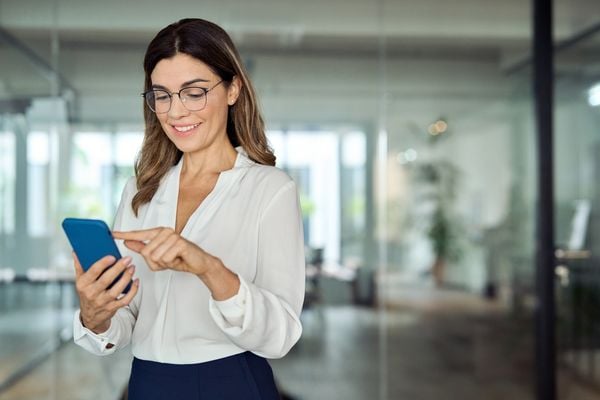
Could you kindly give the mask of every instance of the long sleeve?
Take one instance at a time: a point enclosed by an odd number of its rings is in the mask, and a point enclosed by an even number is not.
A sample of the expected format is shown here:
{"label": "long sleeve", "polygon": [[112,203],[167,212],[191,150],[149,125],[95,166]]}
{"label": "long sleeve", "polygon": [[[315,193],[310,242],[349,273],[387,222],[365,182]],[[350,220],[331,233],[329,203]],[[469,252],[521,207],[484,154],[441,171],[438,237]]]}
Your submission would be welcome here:
{"label": "long sleeve", "polygon": [[[83,328],[77,315],[74,321],[75,342],[95,354],[109,354],[131,343],[133,356],[141,359],[176,364],[199,363],[227,357],[247,350],[269,358],[283,357],[299,339],[302,331],[299,318],[304,296],[305,270],[302,222],[296,186],[284,172],[272,166],[259,165],[250,160],[240,147],[234,168],[222,172],[213,190],[190,216],[182,232],[182,236],[219,258],[240,277],[241,285],[237,294],[228,300],[218,302],[211,298],[209,289],[195,276],[175,270],[151,271],[142,256],[127,249],[119,241],[122,256],[131,255],[140,281],[139,291],[129,306],[121,308],[112,319],[109,330],[97,335]],[[163,177],[152,200],[141,207],[138,217],[132,213],[131,200],[137,190],[134,180],[130,180],[125,188],[113,228],[123,231],[175,226],[182,159]]]}
{"label": "long sleeve", "polygon": [[217,324],[234,344],[244,349],[268,358],[279,358],[284,356],[300,338],[302,327],[299,319],[304,297],[305,271],[303,233],[299,203],[296,187],[293,181],[289,181],[276,194],[265,209],[260,219],[258,244],[257,271],[254,281],[250,282],[240,276],[241,285],[239,293],[231,301],[216,302],[211,298],[209,302],[210,313]]}
{"label": "long sleeve", "polygon": [[[111,320],[110,328],[105,332],[96,334],[83,326],[80,319],[80,309],[75,313],[73,324],[73,332],[74,342],[78,345],[96,355],[110,355],[118,349],[126,346],[130,343],[134,324],[137,316],[138,304],[140,295],[139,291],[135,298],[129,305],[118,310]],[[130,210],[131,206],[131,198],[135,192],[135,179],[131,178],[126,185],[122,195],[120,204],[117,211],[113,227],[114,231],[123,229],[124,214]],[[119,245],[122,254],[126,249]]]}

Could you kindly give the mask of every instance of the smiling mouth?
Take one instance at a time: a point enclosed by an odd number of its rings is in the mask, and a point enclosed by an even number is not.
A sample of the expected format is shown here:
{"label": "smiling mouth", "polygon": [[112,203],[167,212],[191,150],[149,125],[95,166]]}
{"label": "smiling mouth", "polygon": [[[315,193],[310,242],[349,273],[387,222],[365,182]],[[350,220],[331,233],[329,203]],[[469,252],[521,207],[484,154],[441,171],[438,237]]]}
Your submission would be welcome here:
{"label": "smiling mouth", "polygon": [[195,125],[181,126],[173,126],[173,127],[177,132],[181,133],[185,133],[190,131],[195,128],[199,126],[199,124],[193,124]]}

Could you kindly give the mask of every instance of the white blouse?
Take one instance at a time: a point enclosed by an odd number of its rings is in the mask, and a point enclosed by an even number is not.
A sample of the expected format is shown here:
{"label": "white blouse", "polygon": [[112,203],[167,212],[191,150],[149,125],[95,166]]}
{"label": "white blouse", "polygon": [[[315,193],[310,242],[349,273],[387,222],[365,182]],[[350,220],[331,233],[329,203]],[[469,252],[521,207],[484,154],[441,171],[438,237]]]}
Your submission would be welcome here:
{"label": "white blouse", "polygon": [[[78,310],[74,319],[74,342],[97,355],[108,355],[132,342],[132,354],[139,359],[177,364],[187,364],[209,361],[248,351],[267,358],[282,358],[300,338],[302,328],[299,319],[304,296],[305,272],[303,230],[297,191],[294,182],[283,172],[275,167],[260,165],[250,160],[239,146],[234,168],[221,173],[213,190],[193,213],[182,231],[181,235],[220,259],[228,268],[239,276],[241,283],[239,294],[224,301],[215,301],[202,281],[193,274],[170,270],[154,272],[149,269],[142,256],[129,250],[118,240],[118,246],[123,256],[130,255],[140,281],[139,291],[129,305],[118,310],[106,332],[97,335],[81,325]],[[137,190],[134,177],[125,186],[113,229],[122,231],[175,226],[180,172],[182,165],[182,160],[167,173],[152,200],[141,207],[136,218],[131,207],[131,201]],[[110,342],[114,347],[106,348]]]}

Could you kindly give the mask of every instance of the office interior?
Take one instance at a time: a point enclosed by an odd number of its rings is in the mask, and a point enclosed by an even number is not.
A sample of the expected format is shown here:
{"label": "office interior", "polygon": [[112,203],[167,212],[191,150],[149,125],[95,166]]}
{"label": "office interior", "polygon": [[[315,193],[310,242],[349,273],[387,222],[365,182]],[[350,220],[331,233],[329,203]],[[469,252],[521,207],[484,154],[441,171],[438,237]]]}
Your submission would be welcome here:
{"label": "office interior", "polygon": [[[556,383],[558,400],[600,399],[600,213],[600,2],[593,0],[554,0],[554,171],[538,171],[532,67],[533,3],[525,1],[460,0],[449,2],[430,0],[330,0],[294,2],[288,0],[148,1],[0,0],[0,399],[122,399],[132,359],[128,349],[108,357],[94,357],[72,344],[72,315],[77,306],[70,249],[59,225],[64,217],[101,218],[111,223],[125,180],[133,174],[133,164],[143,136],[142,101],[143,76],[142,59],[148,42],[161,27],[184,17],[201,17],[218,23],[231,34],[256,85],[278,165],[298,182],[305,230],[307,276],[302,338],[286,357],[271,362],[281,392],[290,399],[536,399],[535,312],[540,303],[535,291],[536,211],[542,201],[555,208]],[[537,194],[538,176],[552,173],[555,198],[542,200]]]}

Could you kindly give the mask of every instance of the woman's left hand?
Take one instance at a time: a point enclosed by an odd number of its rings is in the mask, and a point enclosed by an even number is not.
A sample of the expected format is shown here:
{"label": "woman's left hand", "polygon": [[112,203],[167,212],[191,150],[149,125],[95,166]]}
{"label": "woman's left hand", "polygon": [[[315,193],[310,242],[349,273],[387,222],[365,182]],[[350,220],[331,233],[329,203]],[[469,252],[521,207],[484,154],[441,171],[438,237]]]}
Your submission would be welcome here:
{"label": "woman's left hand", "polygon": [[211,265],[214,265],[215,258],[193,243],[185,239],[178,234],[171,228],[162,228],[157,228],[142,230],[122,232],[113,231],[113,235],[115,239],[123,239],[126,247],[133,251],[142,255],[150,269],[155,271],[169,269],[186,272],[190,272],[200,276],[207,272]]}

